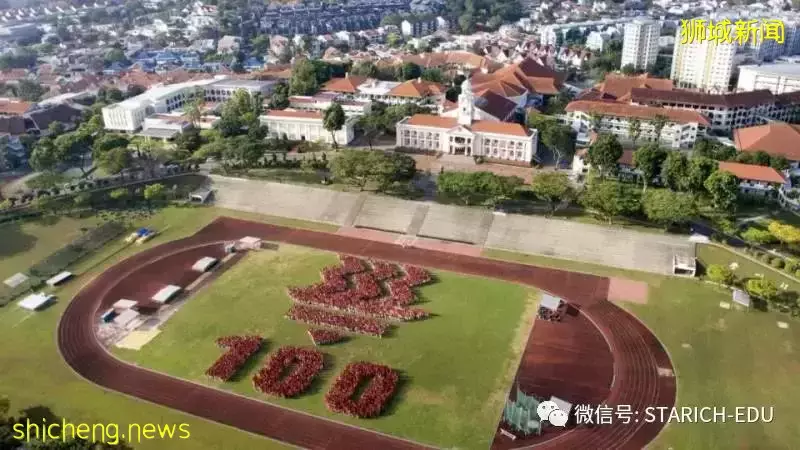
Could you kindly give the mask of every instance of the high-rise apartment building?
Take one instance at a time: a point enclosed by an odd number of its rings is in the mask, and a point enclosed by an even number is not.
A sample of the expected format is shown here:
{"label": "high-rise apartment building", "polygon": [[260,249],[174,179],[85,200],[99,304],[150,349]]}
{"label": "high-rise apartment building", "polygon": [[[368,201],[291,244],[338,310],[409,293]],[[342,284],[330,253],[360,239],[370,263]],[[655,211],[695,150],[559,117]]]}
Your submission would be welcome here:
{"label": "high-rise apartment building", "polygon": [[695,40],[689,43],[682,43],[681,31],[678,27],[676,37],[670,78],[674,81],[677,87],[701,89],[707,91],[722,93],[728,91],[731,78],[735,68],[737,44],[733,43],[718,42],[709,39],[703,40]]}
{"label": "high-rise apartment building", "polygon": [[621,63],[621,68],[631,64],[636,70],[647,70],[648,67],[655,63],[659,48],[659,39],[661,27],[659,22],[653,20],[641,19],[636,19],[631,22],[626,24],[624,28],[624,36]]}

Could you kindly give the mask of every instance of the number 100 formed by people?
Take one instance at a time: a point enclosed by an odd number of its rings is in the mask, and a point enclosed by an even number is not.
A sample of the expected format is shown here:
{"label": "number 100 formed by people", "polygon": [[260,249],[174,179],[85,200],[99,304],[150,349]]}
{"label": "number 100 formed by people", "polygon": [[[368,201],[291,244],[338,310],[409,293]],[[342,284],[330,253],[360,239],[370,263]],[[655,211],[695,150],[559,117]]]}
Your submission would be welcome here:
{"label": "number 100 formed by people", "polygon": [[783,21],[776,19],[748,20],[739,20],[732,22],[727,19],[715,22],[711,20],[701,19],[681,19],[680,44],[689,44],[706,42],[725,43],[730,44],[735,42],[740,45],[751,44],[757,44],[764,41],[773,41],[782,45],[785,41],[785,29]]}

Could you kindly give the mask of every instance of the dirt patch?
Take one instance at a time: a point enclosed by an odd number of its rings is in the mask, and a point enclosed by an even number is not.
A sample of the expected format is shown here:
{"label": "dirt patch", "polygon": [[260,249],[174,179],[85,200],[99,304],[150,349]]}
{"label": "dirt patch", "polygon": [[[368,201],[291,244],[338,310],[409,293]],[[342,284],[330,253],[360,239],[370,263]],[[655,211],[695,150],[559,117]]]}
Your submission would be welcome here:
{"label": "dirt patch", "polygon": [[612,277],[609,282],[608,295],[608,300],[613,301],[624,301],[639,304],[647,304],[649,286],[644,282],[631,280],[629,279]]}

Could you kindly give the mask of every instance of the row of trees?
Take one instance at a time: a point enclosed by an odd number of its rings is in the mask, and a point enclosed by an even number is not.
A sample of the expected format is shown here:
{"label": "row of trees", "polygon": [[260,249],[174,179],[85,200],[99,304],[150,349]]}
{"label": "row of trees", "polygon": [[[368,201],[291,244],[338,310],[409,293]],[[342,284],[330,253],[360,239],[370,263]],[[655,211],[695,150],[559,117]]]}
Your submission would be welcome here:
{"label": "row of trees", "polygon": [[387,153],[379,151],[343,150],[330,162],[330,170],[335,180],[355,186],[362,190],[369,184],[373,184],[379,192],[386,191],[396,184],[401,183],[408,183],[413,177],[416,171],[416,162],[412,157],[399,153]]}

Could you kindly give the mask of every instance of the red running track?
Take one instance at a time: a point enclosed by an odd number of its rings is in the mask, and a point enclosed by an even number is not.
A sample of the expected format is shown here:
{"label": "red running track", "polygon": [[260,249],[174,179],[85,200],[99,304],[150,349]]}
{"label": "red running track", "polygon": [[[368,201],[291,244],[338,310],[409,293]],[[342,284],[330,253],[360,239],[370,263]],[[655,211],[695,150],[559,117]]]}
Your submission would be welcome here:
{"label": "red running track", "polygon": [[[153,247],[129,258],[102,273],[81,290],[66,308],[58,328],[58,347],[65,361],[82,377],[105,388],[304,448],[317,449],[392,449],[421,448],[425,445],[286,409],[131,365],[112,356],[98,341],[94,330],[100,314],[119,298],[149,297],[162,284],[187,283],[191,277],[187,268],[201,256],[218,254],[222,242],[249,236],[259,236],[268,241],[281,242],[372,258],[376,258],[489,277],[527,284],[552,293],[582,307],[581,314],[590,320],[607,341],[613,359],[614,381],[608,395],[608,403],[654,406],[672,406],[675,398],[674,378],[658,377],[657,367],[672,368],[668,356],[656,338],[635,318],[606,300],[609,279],[594,276],[495,260],[399,246],[355,238],[220,217],[191,237]],[[637,425],[572,429],[538,444],[538,448],[641,448],[658,434],[662,425]],[[556,359],[562,354],[557,347],[551,347],[551,356]],[[561,385],[571,386],[567,378]]]}

